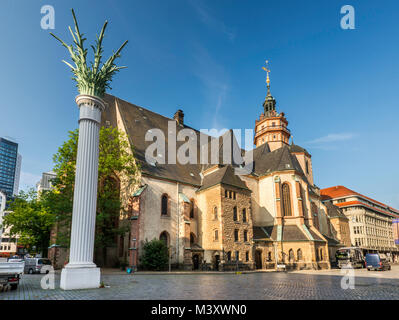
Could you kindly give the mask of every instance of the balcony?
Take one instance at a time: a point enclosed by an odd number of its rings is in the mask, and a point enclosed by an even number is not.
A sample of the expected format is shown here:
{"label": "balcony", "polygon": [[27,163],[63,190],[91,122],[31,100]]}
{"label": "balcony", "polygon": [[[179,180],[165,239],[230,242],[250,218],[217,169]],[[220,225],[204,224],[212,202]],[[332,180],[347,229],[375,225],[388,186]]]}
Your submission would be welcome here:
{"label": "balcony", "polygon": [[290,130],[285,126],[277,125],[279,126],[267,126],[262,128],[256,132],[255,136],[257,136],[267,131],[281,131],[281,130],[286,132],[290,134]]}

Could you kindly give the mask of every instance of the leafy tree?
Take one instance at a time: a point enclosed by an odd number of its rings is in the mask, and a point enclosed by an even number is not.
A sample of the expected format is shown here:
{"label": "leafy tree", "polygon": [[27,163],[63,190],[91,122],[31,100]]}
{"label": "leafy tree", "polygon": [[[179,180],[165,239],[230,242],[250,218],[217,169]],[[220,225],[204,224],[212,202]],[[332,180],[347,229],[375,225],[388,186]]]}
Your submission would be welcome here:
{"label": "leafy tree", "polygon": [[42,197],[38,197],[37,193],[32,189],[27,192],[21,191],[19,195],[10,203],[10,213],[4,217],[3,224],[5,228],[10,227],[10,236],[13,237],[19,235],[18,244],[24,246],[31,253],[34,247],[44,255],[42,256],[46,256],[50,238],[50,231],[55,221],[55,216],[47,206]]}
{"label": "leafy tree", "polygon": [[164,270],[168,262],[168,249],[163,240],[154,239],[150,241],[146,240],[143,247],[143,253],[141,257],[141,265],[144,269],[151,270],[155,270],[157,271]]}
{"label": "leafy tree", "polygon": [[[106,262],[106,248],[115,245],[115,236],[124,234],[128,228],[119,226],[119,220],[120,216],[125,214],[121,199],[120,190],[121,186],[127,189],[134,185],[136,181],[138,167],[133,154],[133,150],[130,145],[125,134],[119,131],[115,128],[110,128],[101,127],[100,131],[99,148],[99,162],[97,208],[95,242],[95,247],[102,250],[103,257],[103,261]],[[57,244],[68,247],[70,238],[75,171],[77,153],[78,137],[78,129],[69,133],[69,138],[59,149],[53,158],[55,165],[54,170],[57,176],[53,183],[53,191],[46,197],[52,212],[56,213],[57,229]]]}

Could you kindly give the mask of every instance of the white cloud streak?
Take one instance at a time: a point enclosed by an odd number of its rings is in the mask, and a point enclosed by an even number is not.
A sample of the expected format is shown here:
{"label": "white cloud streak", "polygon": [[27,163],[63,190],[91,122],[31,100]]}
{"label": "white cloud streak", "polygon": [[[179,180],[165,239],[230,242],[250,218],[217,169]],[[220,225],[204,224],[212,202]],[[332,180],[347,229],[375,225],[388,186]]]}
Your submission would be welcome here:
{"label": "white cloud streak", "polygon": [[189,2],[193,8],[194,8],[200,19],[205,25],[212,29],[218,30],[222,33],[227,36],[230,41],[234,41],[235,37],[235,33],[229,28],[221,21],[214,17],[210,12],[210,11],[201,1],[197,0],[190,0]]}
{"label": "white cloud streak", "polygon": [[341,141],[345,141],[350,140],[356,137],[356,134],[350,133],[332,133],[327,135],[326,135],[307,142],[309,144],[324,144]]}

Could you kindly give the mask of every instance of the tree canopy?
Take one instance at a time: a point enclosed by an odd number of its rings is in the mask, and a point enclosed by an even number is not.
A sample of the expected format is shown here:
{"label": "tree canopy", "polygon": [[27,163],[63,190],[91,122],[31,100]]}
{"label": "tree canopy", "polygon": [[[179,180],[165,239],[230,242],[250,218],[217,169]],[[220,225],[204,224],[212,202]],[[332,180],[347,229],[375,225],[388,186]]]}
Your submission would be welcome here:
{"label": "tree canopy", "polygon": [[[134,185],[136,181],[138,167],[133,154],[133,150],[129,143],[125,134],[112,127],[101,127],[100,131],[99,148],[99,165],[95,243],[96,248],[102,248],[105,260],[106,254],[106,247],[115,245],[115,235],[124,234],[127,230],[119,225],[119,221],[120,215],[125,213],[121,199],[120,191],[121,187],[127,189]],[[73,196],[78,139],[78,130],[69,132],[69,139],[63,143],[53,158],[55,165],[54,170],[57,176],[53,183],[54,187],[51,193],[46,198],[52,213],[56,214],[57,228],[57,244],[68,247],[69,243],[72,213]]]}
{"label": "tree canopy", "polygon": [[38,197],[37,193],[32,189],[27,192],[21,191],[19,195],[10,203],[10,212],[3,218],[3,227],[10,227],[10,236],[13,237],[17,235],[19,236],[18,245],[24,246],[30,252],[35,251],[39,251],[46,255],[50,237],[50,231],[56,219],[55,215],[47,205],[44,194],[43,197]]}

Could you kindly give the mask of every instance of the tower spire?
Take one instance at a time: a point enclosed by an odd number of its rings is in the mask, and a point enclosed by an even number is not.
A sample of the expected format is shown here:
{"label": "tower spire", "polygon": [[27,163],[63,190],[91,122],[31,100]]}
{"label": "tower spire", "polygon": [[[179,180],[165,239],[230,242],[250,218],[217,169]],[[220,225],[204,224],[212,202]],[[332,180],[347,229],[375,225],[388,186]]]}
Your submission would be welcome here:
{"label": "tower spire", "polygon": [[272,95],[271,96],[270,87],[270,81],[269,72],[270,74],[269,62],[267,59],[265,62],[265,66],[261,68],[266,72],[267,95],[263,104],[264,109],[264,113],[267,117],[271,113],[275,111],[275,106],[276,102]]}

